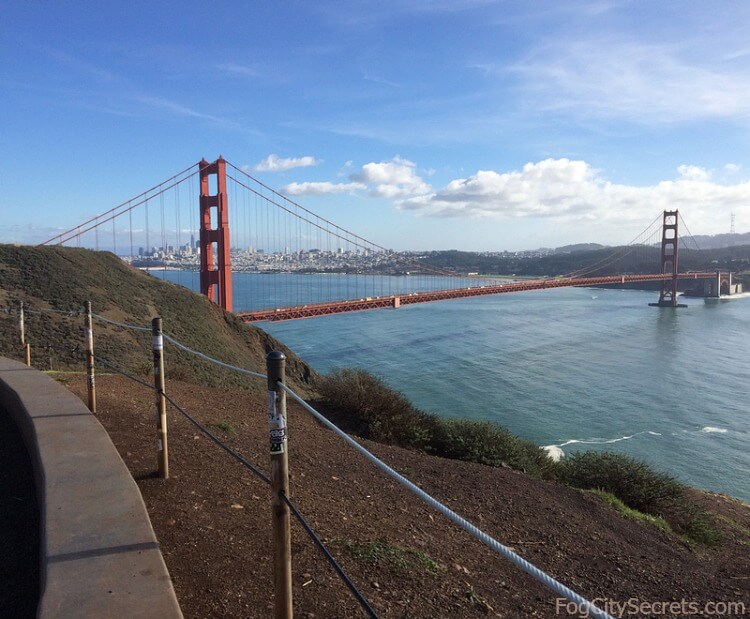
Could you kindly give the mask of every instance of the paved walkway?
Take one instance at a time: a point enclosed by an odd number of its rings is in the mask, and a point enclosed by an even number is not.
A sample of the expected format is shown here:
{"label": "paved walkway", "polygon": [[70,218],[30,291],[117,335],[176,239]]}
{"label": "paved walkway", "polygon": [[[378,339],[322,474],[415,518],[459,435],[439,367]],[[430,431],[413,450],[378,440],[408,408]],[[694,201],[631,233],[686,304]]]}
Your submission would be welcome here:
{"label": "paved walkway", "polygon": [[16,424],[26,451],[30,455],[39,511],[37,548],[27,550],[40,559],[41,593],[37,614],[40,619],[90,617],[111,617],[181,619],[182,615],[142,498],[136,484],[103,427],[76,396],[44,374],[12,360],[0,357],[0,406]]}

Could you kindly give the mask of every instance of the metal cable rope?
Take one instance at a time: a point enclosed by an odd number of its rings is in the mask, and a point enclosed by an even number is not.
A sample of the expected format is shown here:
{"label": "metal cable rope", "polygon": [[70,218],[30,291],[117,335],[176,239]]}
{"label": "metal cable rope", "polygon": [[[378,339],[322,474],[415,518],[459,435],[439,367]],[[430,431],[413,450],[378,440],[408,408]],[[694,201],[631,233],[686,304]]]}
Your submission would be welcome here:
{"label": "metal cable rope", "polygon": [[[614,619],[609,615],[581,596],[544,572],[469,522],[394,470],[358,443],[306,402],[290,388],[283,383],[279,383],[280,387],[317,419],[363,455],[372,463],[424,501],[439,511],[449,519],[489,547],[509,560],[556,593],[581,606],[598,619]],[[221,362],[207,355],[193,350],[165,334],[164,338],[182,349],[223,367],[259,378],[268,378],[264,375]],[[191,421],[231,455],[257,472],[252,466],[193,419],[164,393],[166,399]],[[152,385],[148,387],[155,390]]]}
{"label": "metal cable rope", "polygon": [[104,317],[96,313],[92,313],[92,317],[102,321],[122,328],[134,330],[144,332],[151,333],[151,328],[147,327],[141,327],[141,326],[118,322]]}
{"label": "metal cable rope", "polygon": [[287,495],[282,493],[281,496],[283,500],[288,506],[302,526],[306,531],[317,546],[324,554],[332,566],[342,579],[370,617],[377,619],[378,615],[358,590],[326,547],[298,510],[296,506]]}
{"label": "metal cable rope", "polygon": [[[267,484],[271,483],[269,478],[242,456],[230,448],[204,426],[190,415],[167,394],[163,393],[166,400],[205,435],[234,458],[249,469],[263,481]],[[102,358],[95,356],[95,359],[105,366],[117,373],[131,380],[140,384],[149,389],[158,393],[160,391],[155,386],[144,381],[118,368]]]}
{"label": "metal cable rope", "polygon": [[372,463],[424,501],[436,509],[449,519],[489,547],[538,580],[553,591],[578,605],[592,616],[598,619],[613,619],[613,617],[544,572],[466,520],[423,490],[398,473],[341,430],[283,383],[279,382],[280,387],[324,425],[353,447]]}
{"label": "metal cable rope", "polygon": [[[379,618],[377,614],[357,588],[321,540],[289,497],[282,493],[282,498],[289,507],[295,517],[346,585],[369,616],[375,619]],[[250,462],[219,439],[178,404],[166,393],[161,393],[167,401],[200,431],[228,454],[248,469],[267,485],[271,485],[271,480]],[[98,362],[115,372],[158,393],[159,389],[113,365],[104,359],[94,356]]]}
{"label": "metal cable rope", "polygon": [[[71,317],[74,317],[82,315],[82,310],[73,310],[67,311],[48,308],[36,309],[29,309],[28,307],[24,306],[23,310],[24,314],[35,314],[54,313]],[[7,308],[3,308],[6,313],[11,314],[19,314],[20,310],[13,307],[9,307]]]}
{"label": "metal cable rope", "polygon": [[190,348],[164,333],[163,334],[164,339],[170,342],[179,348],[189,353],[199,357],[207,361],[228,369],[254,377],[262,379],[267,379],[266,375],[256,372],[244,369],[234,365],[220,361],[203,353],[194,350]]}

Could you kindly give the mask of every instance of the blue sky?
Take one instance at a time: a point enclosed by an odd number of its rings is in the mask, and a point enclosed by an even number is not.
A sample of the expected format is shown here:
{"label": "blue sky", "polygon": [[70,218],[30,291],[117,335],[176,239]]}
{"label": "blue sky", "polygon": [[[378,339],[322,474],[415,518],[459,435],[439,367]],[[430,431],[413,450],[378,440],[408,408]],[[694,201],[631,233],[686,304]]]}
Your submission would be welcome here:
{"label": "blue sky", "polygon": [[191,2],[67,3],[7,2],[0,25],[0,107],[0,205],[5,223],[0,241],[36,242],[126,199],[202,158],[223,156],[317,212],[381,244],[399,249],[450,248],[481,250],[521,249],[588,241],[627,242],[665,208],[680,208],[693,233],[727,232],[734,212],[738,231],[750,230],[750,45],[747,32],[750,4],[743,2],[515,2],[427,0],[371,2],[201,3]]}

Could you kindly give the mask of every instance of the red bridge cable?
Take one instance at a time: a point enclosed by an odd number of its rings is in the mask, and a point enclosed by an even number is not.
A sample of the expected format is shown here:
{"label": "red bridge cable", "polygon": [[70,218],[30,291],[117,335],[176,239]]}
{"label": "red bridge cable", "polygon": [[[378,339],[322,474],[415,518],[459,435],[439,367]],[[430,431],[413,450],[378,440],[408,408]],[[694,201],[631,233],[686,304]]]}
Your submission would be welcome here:
{"label": "red bridge cable", "polygon": [[[53,240],[65,236],[62,240],[58,240],[55,244],[60,245],[97,228],[97,227],[131,211],[141,205],[146,204],[153,199],[164,194],[165,192],[178,186],[199,172],[194,173],[179,180],[159,191],[159,192],[149,196],[133,204],[126,209],[118,213],[113,214],[108,217],[85,229],[80,229],[87,224],[83,224],[40,244],[43,245],[48,244]],[[97,217],[88,221],[90,222],[102,216],[97,216]],[[128,202],[123,203],[128,205]],[[142,196],[146,194],[139,194]]]}
{"label": "red bridge cable", "polygon": [[639,246],[635,244],[657,223],[662,219],[662,213],[641,232],[628,244],[618,249],[610,255],[587,267],[582,268],[563,275],[563,277],[578,277],[595,271],[605,267],[635,251]]}
{"label": "red bridge cable", "polygon": [[[293,216],[297,217],[329,235],[340,239],[345,243],[353,245],[361,249],[369,249],[373,247],[392,255],[393,251],[370,241],[337,225],[277,193],[273,193],[293,205],[340,231],[341,233],[325,229],[322,225],[295,212],[289,208],[265,196],[236,178],[228,174],[227,177],[249,191],[259,196],[269,204],[277,207]],[[407,259],[405,264],[412,264],[420,269],[434,274],[455,277],[462,277],[459,273],[428,266],[416,261],[411,261]],[[228,161],[227,164],[236,169],[238,169]],[[242,173],[255,181],[252,176]],[[267,187],[259,183],[265,188]]]}
{"label": "red bridge cable", "polygon": [[[183,175],[193,169],[196,164],[191,164],[190,166],[179,172],[171,177],[144,191],[136,196],[113,207],[106,211],[88,219],[77,226],[52,237],[39,245],[46,245],[61,237],[69,235],[72,232],[81,228],[86,225],[127,205],[133,201],[143,197],[160,187]],[[131,209],[127,209],[122,212],[123,214]],[[60,244],[66,241],[62,241],[55,244]]]}

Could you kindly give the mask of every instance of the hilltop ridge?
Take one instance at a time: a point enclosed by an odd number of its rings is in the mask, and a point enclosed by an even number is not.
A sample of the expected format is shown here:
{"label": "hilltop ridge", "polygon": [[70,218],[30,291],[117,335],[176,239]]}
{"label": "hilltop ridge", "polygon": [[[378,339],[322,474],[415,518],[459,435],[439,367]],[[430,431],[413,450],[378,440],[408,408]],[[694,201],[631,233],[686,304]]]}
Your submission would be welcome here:
{"label": "hilltop ridge", "polygon": [[[162,280],[129,266],[111,253],[77,248],[0,245],[0,306],[10,309],[19,300],[23,300],[30,311],[26,315],[27,338],[32,347],[32,357],[37,367],[80,370],[82,365],[83,319],[56,313],[40,315],[34,311],[51,309],[63,312],[80,310],[89,299],[94,312],[117,322],[147,326],[155,315],[163,317],[164,331],[188,346],[226,362],[265,374],[265,354],[274,348],[287,354],[287,373],[290,384],[306,393],[317,378],[315,372],[286,346],[259,328],[245,324],[204,297],[185,288]],[[96,354],[131,371],[146,374],[150,367],[150,334],[120,329],[100,321],[94,321]],[[168,348],[166,359],[168,376],[204,382],[214,385],[244,385],[252,389],[266,389],[261,381],[248,381],[211,365],[172,346]],[[0,331],[0,354],[19,358],[20,349],[16,327],[8,322]],[[6,314],[2,321],[16,320]]]}

